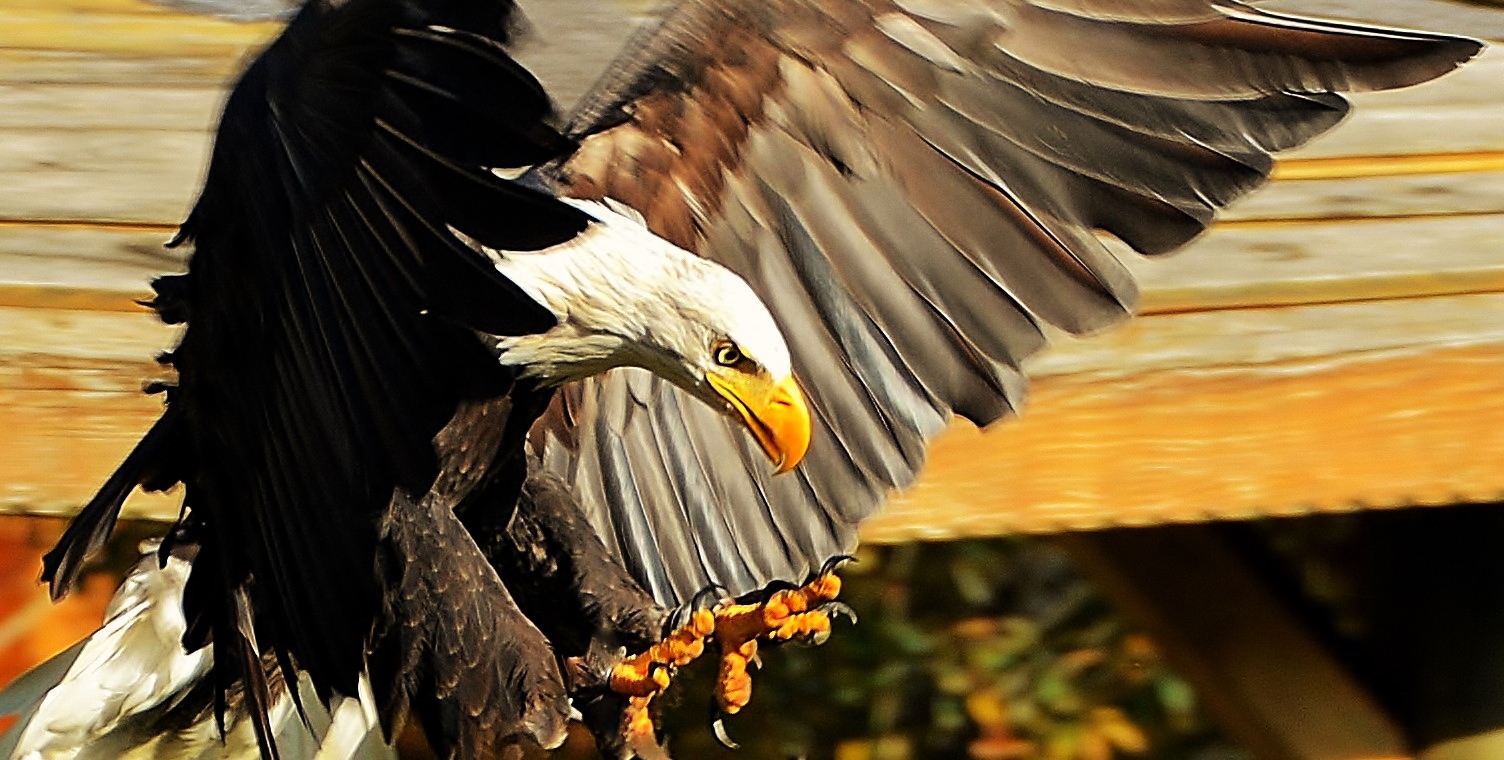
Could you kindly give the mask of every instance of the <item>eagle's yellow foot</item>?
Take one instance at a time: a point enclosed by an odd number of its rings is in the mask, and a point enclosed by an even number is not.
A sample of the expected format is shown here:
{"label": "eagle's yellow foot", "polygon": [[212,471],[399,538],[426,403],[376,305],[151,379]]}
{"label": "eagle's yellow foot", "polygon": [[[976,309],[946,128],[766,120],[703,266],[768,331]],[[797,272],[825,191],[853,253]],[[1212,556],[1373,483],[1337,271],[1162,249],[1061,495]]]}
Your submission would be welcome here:
{"label": "eagle's yellow foot", "polygon": [[[609,679],[610,690],[628,699],[621,720],[622,739],[641,758],[667,757],[658,743],[651,709],[654,699],[668,688],[675,671],[703,654],[707,638],[713,638],[720,650],[720,670],[715,689],[716,701],[722,714],[735,714],[750,702],[752,685],[748,667],[757,663],[759,642],[766,641],[771,644],[792,641],[823,643],[830,634],[832,613],[851,611],[836,600],[842,583],[832,572],[846,557],[829,562],[811,581],[801,587],[769,589],[693,612],[688,622],[643,652],[620,661],[612,668]],[[714,724],[718,738],[733,747],[718,717]]]}
{"label": "eagle's yellow foot", "polygon": [[669,685],[673,669],[687,664],[703,653],[705,638],[714,631],[714,618],[709,610],[698,610],[692,614],[689,622],[639,654],[625,659],[613,668],[610,679],[610,686],[613,691],[631,697],[648,697],[661,692]]}
{"label": "eagle's yellow foot", "polygon": [[759,640],[766,640],[772,643],[799,640],[822,644],[830,635],[832,606],[840,592],[841,579],[832,572],[836,563],[828,563],[821,573],[804,586],[774,591],[762,601],[725,603],[714,610],[714,637],[721,651],[721,665],[716,687],[716,699],[722,713],[735,714],[749,703],[751,696],[751,678],[747,668],[757,662]]}
{"label": "eagle's yellow foot", "polygon": [[608,684],[611,690],[626,697],[628,703],[622,717],[622,733],[627,747],[633,749],[639,757],[656,757],[660,751],[650,709],[653,699],[669,687],[674,670],[687,664],[703,653],[706,639],[714,630],[714,616],[710,610],[696,610],[688,622],[640,654],[626,658],[612,669]]}

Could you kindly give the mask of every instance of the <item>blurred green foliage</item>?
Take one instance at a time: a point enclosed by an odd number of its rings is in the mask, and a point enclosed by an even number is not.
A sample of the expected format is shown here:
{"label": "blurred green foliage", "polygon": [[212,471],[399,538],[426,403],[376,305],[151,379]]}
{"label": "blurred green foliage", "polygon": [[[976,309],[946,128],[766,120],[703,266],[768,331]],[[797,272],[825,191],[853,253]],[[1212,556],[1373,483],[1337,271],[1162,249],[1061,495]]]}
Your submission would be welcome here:
{"label": "blurred green foliage", "polygon": [[[820,647],[793,645],[762,649],[763,668],[755,673],[753,702],[740,714],[725,718],[726,731],[741,749],[721,747],[711,732],[713,683],[718,662],[708,655],[681,673],[662,705],[662,724],[671,754],[680,760],[916,760],[923,757],[939,760],[1246,760],[1252,756],[1232,745],[1208,723],[1190,687],[1166,667],[1149,638],[1130,630],[1063,552],[1043,538],[1012,538],[866,547],[840,571],[844,581],[842,599],[862,617],[857,624],[838,618],[832,637]],[[98,566],[119,575],[136,560],[139,540],[160,532],[160,525],[125,523]],[[593,757],[589,738],[578,732],[557,757]],[[1297,556],[1306,556],[1316,535],[1285,536]],[[1316,578],[1332,579],[1317,562],[1307,567]],[[428,756],[412,745],[402,756]]]}
{"label": "blurred green foliage", "polygon": [[951,758],[971,760],[1109,760],[1113,758],[1247,758],[1208,725],[1189,686],[1165,667],[1150,640],[1129,630],[1096,591],[1052,544],[1036,539],[1001,539],[869,548],[843,570],[845,600],[863,617],[858,625],[838,622],[834,636],[821,648],[790,646],[763,650],[763,669],[755,674],[752,705],[726,720],[727,733],[743,747],[734,752],[718,745],[709,730],[709,695],[715,672],[714,658],[705,658],[678,676],[663,723],[670,750],[676,758],[828,758],[832,760],[908,760],[912,758]]}

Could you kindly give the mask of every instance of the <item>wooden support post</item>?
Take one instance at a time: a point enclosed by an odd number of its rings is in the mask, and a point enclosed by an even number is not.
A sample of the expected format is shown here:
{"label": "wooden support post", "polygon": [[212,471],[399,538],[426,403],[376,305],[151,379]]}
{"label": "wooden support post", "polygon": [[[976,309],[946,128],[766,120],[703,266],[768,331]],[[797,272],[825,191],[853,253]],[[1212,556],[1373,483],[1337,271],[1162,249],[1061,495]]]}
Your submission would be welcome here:
{"label": "wooden support post", "polygon": [[1217,535],[1215,526],[1198,525],[1116,530],[1066,535],[1061,540],[1081,566],[1130,619],[1160,644],[1169,663],[1192,682],[1214,718],[1236,739],[1264,760],[1348,760],[1409,757],[1406,741],[1397,725],[1294,617]]}
{"label": "wooden support post", "polygon": [[1353,540],[1357,565],[1355,596],[1366,622],[1360,650],[1365,676],[1407,731],[1423,758],[1496,760],[1504,753],[1504,637],[1504,555],[1499,548],[1504,536],[1504,506],[1491,504],[1361,514]]}

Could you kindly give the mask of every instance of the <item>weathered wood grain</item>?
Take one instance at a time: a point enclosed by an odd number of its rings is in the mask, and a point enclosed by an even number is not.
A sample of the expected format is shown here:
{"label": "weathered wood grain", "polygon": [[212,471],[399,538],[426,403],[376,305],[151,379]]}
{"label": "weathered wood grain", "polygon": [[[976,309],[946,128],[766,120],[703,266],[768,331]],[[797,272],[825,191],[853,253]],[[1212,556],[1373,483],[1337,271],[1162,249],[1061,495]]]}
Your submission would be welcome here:
{"label": "weathered wood grain", "polygon": [[[1315,366],[1360,364],[1368,358],[1451,348],[1485,346],[1504,343],[1504,292],[1452,296],[1171,312],[1138,318],[1101,335],[1085,337],[1056,336],[1052,346],[1025,364],[1030,377],[1042,380],[1059,377],[1077,377],[1088,386],[1104,378],[1183,371],[1193,374],[1241,370],[1258,372],[1272,367],[1281,372],[1286,364]],[[1415,388],[1416,396],[1431,392],[1427,387]]]}
{"label": "weathered wood grain", "polygon": [[137,15],[176,15],[156,4],[139,0],[6,0],[5,7],[14,10],[49,11],[57,13],[103,15],[114,14]]}
{"label": "weathered wood grain", "polygon": [[215,83],[192,86],[177,83],[155,84],[147,77],[142,84],[118,83],[76,83],[64,85],[51,82],[0,82],[0,99],[6,106],[0,113],[0,130],[84,130],[174,131],[204,133],[218,117],[226,92],[215,76]]}
{"label": "weathered wood grain", "polygon": [[[960,424],[938,442],[921,484],[900,498],[864,531],[870,541],[999,534],[1477,500],[1504,496],[1504,395],[1496,391],[1504,369],[1504,294],[1150,316],[1098,339],[1069,343],[1040,362],[1033,397],[1023,416],[983,435]],[[160,407],[137,389],[161,371],[144,358],[172,340],[170,332],[143,315],[0,308],[0,463],[0,504],[15,511],[69,511],[88,497],[154,418]],[[134,514],[170,516],[176,508],[170,497],[141,497],[130,504]]]}
{"label": "weathered wood grain", "polygon": [[1497,467],[1504,449],[1498,376],[1504,371],[1504,347],[1445,348],[1372,359],[1344,370],[1318,362],[1262,373],[1189,371],[1101,380],[1062,377],[1041,381],[1025,415],[987,436],[962,429],[950,432],[936,446],[922,482],[863,528],[866,541],[940,540],[969,536],[1032,533],[1392,507],[1492,501],[1504,498],[1504,478]]}
{"label": "weathered wood grain", "polygon": [[[1143,284],[1142,311],[1156,312],[1414,297],[1504,290],[1504,212],[1496,213],[1286,221],[1245,220],[1219,226],[1181,255],[1147,259],[1123,252],[1122,257]],[[101,308],[120,309],[146,294],[151,277],[182,268],[182,252],[164,250],[160,244],[170,236],[171,226],[100,226],[95,225],[0,222],[0,303],[40,306],[49,304],[21,294],[40,285],[61,291],[96,291]]]}
{"label": "weathered wood grain", "polygon": [[[77,310],[0,307],[0,481],[0,510],[48,513],[72,511],[87,499],[160,412],[160,400],[141,393],[144,382],[164,375],[151,358],[174,341],[174,334],[142,309],[133,314]],[[129,514],[171,517],[177,506],[164,498],[138,495],[130,501]]]}
{"label": "weathered wood grain", "polygon": [[127,55],[153,55],[165,52],[180,55],[234,58],[269,40],[281,27],[275,23],[234,23],[212,18],[152,10],[147,3],[136,4],[141,12],[119,13],[74,12],[61,14],[57,9],[0,5],[0,46],[7,49],[85,51]]}
{"label": "weathered wood grain", "polygon": [[182,220],[195,197],[208,156],[209,143],[202,132],[115,130],[45,130],[0,130],[0,186],[7,189],[0,197],[0,219],[36,219],[154,223],[172,223]]}
{"label": "weathered wood grain", "polygon": [[1485,106],[1462,104],[1433,103],[1428,105],[1403,108],[1359,108],[1346,123],[1291,155],[1295,157],[1315,157],[1425,153],[1494,152],[1504,149],[1504,136],[1497,127],[1504,114],[1504,105]]}
{"label": "weathered wood grain", "polygon": [[[78,45],[65,55],[58,51],[70,42],[36,50],[27,81],[0,72],[0,150],[0,186],[16,189],[0,196],[0,218],[127,221],[149,223],[176,223],[190,203],[207,159],[210,133],[230,77],[244,53],[271,29],[203,19],[201,23],[231,27],[219,33],[238,41],[221,49],[199,45],[194,27],[185,28],[179,40],[170,16],[150,21],[160,38],[135,53]],[[1385,157],[1400,154],[1453,156],[1454,164],[1439,175],[1504,171],[1504,82],[1504,51],[1491,50],[1452,77],[1406,91],[1358,96],[1357,114],[1334,133],[1289,156],[1286,174],[1297,176],[1312,162],[1340,157]],[[1427,183],[1414,177],[1414,167],[1373,161],[1353,162],[1328,173],[1329,180],[1374,173],[1405,176],[1413,192],[1386,196],[1394,214],[1428,213],[1442,200],[1424,195],[1426,189],[1447,181]],[[1260,202],[1258,194],[1233,215],[1250,215],[1287,209],[1298,201]],[[171,53],[162,72],[142,71],[148,50]],[[1459,172],[1455,159],[1460,153],[1478,156],[1473,167]],[[1476,205],[1489,194],[1486,180],[1470,191]],[[1305,218],[1334,215],[1335,211],[1317,206],[1300,214]],[[1288,199],[1300,192],[1279,190],[1274,197]],[[60,73],[71,66],[80,69],[71,76]],[[1336,193],[1327,192],[1327,199],[1343,201]]]}
{"label": "weathered wood grain", "polygon": [[150,82],[154,86],[182,86],[186,87],[223,86],[243,67],[244,56],[164,54],[153,56],[125,56],[87,51],[65,50],[0,49],[0,83],[26,85],[88,85]]}
{"label": "weathered wood grain", "polygon": [[[1129,263],[1143,284],[1146,317],[1108,335],[1062,340],[1028,367],[1038,381],[1024,417],[985,435],[959,425],[936,446],[927,476],[866,531],[875,540],[1020,532],[1479,499],[1504,495],[1504,400],[1494,398],[1504,361],[1504,129],[1504,54],[1493,50],[1455,76],[1408,91],[1359,96],[1357,114],[1337,131],[1280,162],[1273,185],[1230,208],[1225,222],[1179,256]],[[276,28],[177,16],[136,0],[10,0],[0,11],[0,239],[0,510],[66,513],[85,501],[159,412],[159,401],[139,393],[144,382],[162,372],[151,359],[174,335],[134,304],[153,275],[181,268],[180,254],[159,247],[194,199],[223,90],[246,55]],[[168,518],[177,511],[173,496],[136,496],[127,512]]]}
{"label": "weathered wood grain", "polygon": [[[148,283],[154,276],[183,270],[185,251],[164,248],[174,228],[166,226],[107,226],[80,224],[0,223],[0,288],[1,293],[7,288],[37,286],[95,291],[114,300],[111,310],[130,308],[129,303],[150,293]],[[11,305],[57,306],[43,302]]]}
{"label": "weathered wood grain", "polygon": [[[160,402],[138,391],[114,393],[75,389],[15,390],[0,388],[0,424],[6,433],[0,436],[0,462],[4,463],[5,484],[0,485],[0,511],[36,514],[70,514],[87,501],[160,412]],[[176,516],[179,496],[136,493],[127,500],[125,516],[169,520]],[[86,364],[75,373],[86,377],[90,369]]]}
{"label": "weathered wood grain", "polygon": [[1293,162],[1282,167],[1285,177],[1231,205],[1221,216],[1224,223],[1254,220],[1316,220],[1384,217],[1453,216],[1468,214],[1504,213],[1504,153],[1497,160],[1490,154],[1451,154],[1403,157],[1414,162],[1396,160],[1343,160],[1339,163]]}
{"label": "weathered wood grain", "polygon": [[1409,217],[1361,217],[1333,220],[1245,222],[1219,226],[1178,256],[1153,259],[1124,255],[1124,259],[1143,284],[1143,312],[1175,311],[1398,298],[1504,290],[1504,214],[1413,216]]}

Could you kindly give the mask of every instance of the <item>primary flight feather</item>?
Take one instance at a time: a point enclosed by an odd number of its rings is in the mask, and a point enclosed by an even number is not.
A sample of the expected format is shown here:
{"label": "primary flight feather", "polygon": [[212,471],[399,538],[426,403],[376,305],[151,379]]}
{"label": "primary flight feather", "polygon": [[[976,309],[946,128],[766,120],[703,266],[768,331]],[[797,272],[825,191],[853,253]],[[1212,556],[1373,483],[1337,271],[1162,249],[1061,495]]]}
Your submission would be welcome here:
{"label": "primary flight feather", "polygon": [[[1220,208],[1265,182],[1276,152],[1296,147],[1340,123],[1349,106],[1337,93],[1410,86],[1447,72],[1478,52],[1477,42],[1442,36],[1288,17],[1236,2],[1197,0],[858,0],[734,2],[683,0],[634,40],[572,116],[566,131],[581,147],[544,169],[561,193],[616,199],[640,211],[654,232],[744,275],[771,309],[787,338],[816,423],[806,464],[790,478],[768,478],[742,436],[659,380],[619,372],[572,386],[563,394],[578,430],[542,434],[548,465],[571,481],[592,520],[660,601],[682,602],[713,581],[741,593],[773,577],[800,577],[854,544],[857,524],[920,471],[926,444],[956,413],[982,426],[1013,413],[1024,400],[1022,361],[1045,345],[1045,325],[1081,334],[1126,319],[1137,300],[1134,282],[1097,236],[1107,232],[1146,256],[1173,251],[1202,232]],[[625,402],[635,413],[606,413]]]}
{"label": "primary flight feather", "polygon": [[183,485],[185,512],[172,541],[198,551],[184,594],[187,648],[212,646],[215,693],[243,688],[263,754],[273,754],[272,677],[305,672],[322,699],[356,694],[367,676],[388,732],[413,712],[441,753],[470,757],[527,736],[546,746],[559,741],[574,684],[559,660],[589,654],[603,639],[639,645],[664,626],[667,610],[712,587],[736,595],[807,575],[853,545],[856,525],[921,467],[926,443],[954,413],[987,425],[1022,403],[1021,360],[1044,346],[1046,325],[1078,333],[1114,324],[1133,310],[1132,278],[1096,236],[1113,234],[1144,255],[1171,251],[1200,233],[1219,209],[1265,180],[1271,157],[1335,126],[1347,109],[1338,92],[1409,86],[1446,73],[1479,51],[1471,40],[1277,16],[1231,0],[682,0],[633,41],[561,131],[542,87],[508,55],[515,10],[502,0],[313,0],[246,72],[227,101],[204,190],[177,240],[194,248],[187,274],[159,279],[155,309],[188,329],[166,360],[179,372],[164,413],[47,558],[46,577],[63,594],[133,488]]}

